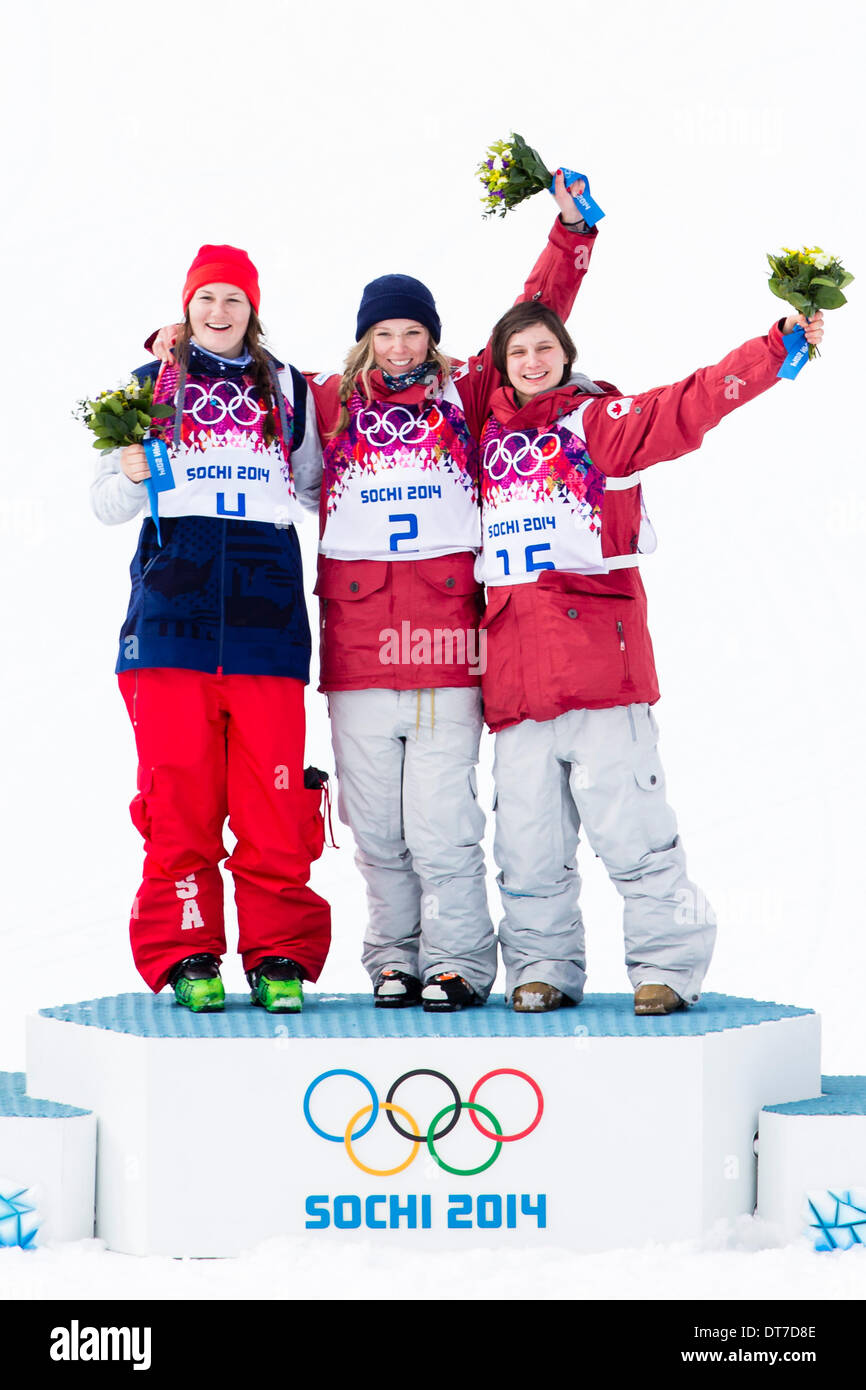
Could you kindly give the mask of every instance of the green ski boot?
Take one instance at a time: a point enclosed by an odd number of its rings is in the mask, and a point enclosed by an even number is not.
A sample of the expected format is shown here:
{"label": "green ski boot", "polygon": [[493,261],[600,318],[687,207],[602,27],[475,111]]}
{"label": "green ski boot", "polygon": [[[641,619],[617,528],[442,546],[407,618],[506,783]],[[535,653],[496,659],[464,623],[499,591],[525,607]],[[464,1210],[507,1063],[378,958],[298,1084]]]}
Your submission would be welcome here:
{"label": "green ski boot", "polygon": [[182,959],[171,971],[168,981],[174,989],[176,1003],[195,1012],[223,1011],[225,1003],[225,991],[219,972],[219,960],[211,954],[203,953]]}
{"label": "green ski boot", "polygon": [[268,957],[252,970],[247,972],[247,978],[251,987],[251,1003],[261,1006],[271,1013],[300,1012],[303,1007],[302,970],[293,960],[281,957]]}

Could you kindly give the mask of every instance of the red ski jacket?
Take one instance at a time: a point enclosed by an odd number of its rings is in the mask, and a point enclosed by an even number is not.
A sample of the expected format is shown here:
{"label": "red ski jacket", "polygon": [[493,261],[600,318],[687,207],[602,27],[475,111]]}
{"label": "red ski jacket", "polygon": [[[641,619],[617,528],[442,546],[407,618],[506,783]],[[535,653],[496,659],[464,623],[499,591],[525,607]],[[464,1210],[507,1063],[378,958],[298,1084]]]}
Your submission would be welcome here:
{"label": "red ski jacket", "polygon": [[[647,620],[646,594],[636,567],[591,574],[547,568],[525,582],[489,586],[482,630],[486,635],[486,667],[482,682],[485,718],[494,732],[529,719],[543,722],[575,708],[598,708],[658,700],[659,691]],[[580,429],[592,464],[607,478],[622,477],[697,449],[705,432],[734,410],[774,385],[785,350],[779,325],[773,325],[767,336],[750,340],[711,367],[700,369],[679,383],[626,398],[605,384],[602,395],[590,395],[577,385],[546,392],[519,408],[511,388],[498,388],[491,398],[494,419],[531,439],[536,431],[556,432],[557,422],[584,406]],[[620,536],[604,536],[609,521],[606,513],[603,534],[605,557],[629,549]],[[622,532],[623,510],[615,506],[608,512],[613,532]],[[622,499],[622,508],[630,506],[628,494],[611,492],[607,500]]]}
{"label": "red ski jacket", "polygon": [[[474,640],[434,644],[435,662],[410,660],[413,631],[471,634],[473,640],[483,608],[483,589],[473,576],[475,553],[465,550],[415,560],[335,559],[320,553],[316,591],[320,601],[321,692],[381,687],[401,690],[479,685],[478,663],[473,660]],[[589,262],[596,232],[570,232],[558,218],[517,302],[537,298],[567,319]],[[453,379],[471,434],[477,439],[488,413],[490,400],[499,385],[489,346],[464,364],[454,363]],[[339,419],[339,373],[326,377],[310,377],[323,445]],[[430,403],[423,383],[401,392],[389,392],[377,370],[368,375],[373,398],[419,411]],[[382,658],[385,631],[398,634],[401,660]],[[323,532],[328,498],[323,486],[321,518]]]}

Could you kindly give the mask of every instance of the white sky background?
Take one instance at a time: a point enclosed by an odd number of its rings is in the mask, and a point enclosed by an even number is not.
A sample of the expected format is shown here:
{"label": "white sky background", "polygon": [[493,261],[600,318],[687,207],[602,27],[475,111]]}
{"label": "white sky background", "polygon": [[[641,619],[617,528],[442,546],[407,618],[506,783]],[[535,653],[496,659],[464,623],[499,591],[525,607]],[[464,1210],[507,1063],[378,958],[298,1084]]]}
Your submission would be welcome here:
{"label": "white sky background", "polygon": [[[105,529],[90,514],[87,492],[95,455],[70,406],[143,362],[146,331],[176,316],[185,271],[201,242],[231,242],[247,248],[260,270],[263,316],[274,350],[303,368],[337,366],[354,337],[356,307],[365,281],[390,270],[415,274],[434,289],[451,354],[474,351],[516,294],[545,238],[555,205],[540,196],[502,221],[483,222],[474,170],[489,141],[518,129],[546,159],[585,171],[606,214],[590,274],[571,321],[582,368],[631,392],[679,378],[767,328],[783,309],[767,290],[765,251],[806,241],[838,253],[855,274],[850,306],[831,315],[822,359],[725,422],[695,455],[651,469],[643,482],[660,549],[643,567],[661,684],[661,749],[692,872],[719,912],[720,937],[707,988],[816,1007],[825,1019],[824,1071],[864,1072],[863,961],[864,754],[861,551],[866,535],[859,302],[866,273],[862,146],[863,7],[849,0],[819,7],[797,0],[575,4],[388,5],[151,0],[144,8],[37,0],[2,7],[3,348],[8,391],[0,495],[0,576],[6,668],[0,693],[4,810],[0,896],[0,1068],[23,1067],[23,1017],[37,1007],[141,986],[129,955],[125,922],[139,876],[140,844],[126,814],[136,775],[132,738],[112,674],[137,526]],[[359,954],[364,899],[345,828],[314,879],[335,904],[335,947],[322,986],[366,990]],[[583,847],[591,990],[626,990],[618,897]],[[331,766],[323,699],[311,692],[309,760]],[[311,588],[315,538],[309,522],[303,539]],[[228,961],[228,987],[243,987],[237,960]]]}
{"label": "white sky background", "polygon": [[[7,668],[2,694],[6,813],[0,932],[0,1065],[19,1065],[21,1008],[136,985],[124,929],[141,853],[125,809],[134,788],[133,742],[111,673],[137,527],[102,528],[86,500],[94,455],[69,406],[142,362],[145,331],[175,316],[186,268],[202,241],[228,241],[248,248],[259,268],[271,345],[301,367],[337,366],[353,338],[358,296],[369,277],[397,269],[422,277],[438,296],[446,351],[473,351],[517,291],[546,234],[554,203],[540,196],[503,220],[482,221],[475,167],[489,140],[519,129],[548,159],[582,169],[606,212],[592,269],[571,321],[583,369],[633,391],[678,378],[767,327],[782,307],[767,291],[764,251],[807,240],[836,251],[857,274],[849,307],[830,315],[824,358],[725,422],[695,455],[650,470],[644,487],[661,546],[644,566],[663,697],[657,709],[669,784],[694,875],[718,910],[722,929],[709,987],[818,1006],[825,1015],[830,1069],[863,1070],[857,1039],[863,906],[859,885],[864,770],[859,549],[866,535],[862,437],[851,411],[859,396],[857,304],[866,267],[860,149],[863,27],[858,5],[780,4],[543,6],[530,25],[524,4],[468,4],[464,13],[401,5],[391,26],[345,2],[320,10],[288,3],[150,3],[140,15],[109,3],[3,8],[6,374],[16,399],[7,416],[0,510]],[[341,905],[329,988],[367,987],[356,961],[363,905],[345,834],[317,874]],[[584,851],[592,989],[623,989],[619,899]],[[328,757],[323,700],[310,694],[311,759]]]}

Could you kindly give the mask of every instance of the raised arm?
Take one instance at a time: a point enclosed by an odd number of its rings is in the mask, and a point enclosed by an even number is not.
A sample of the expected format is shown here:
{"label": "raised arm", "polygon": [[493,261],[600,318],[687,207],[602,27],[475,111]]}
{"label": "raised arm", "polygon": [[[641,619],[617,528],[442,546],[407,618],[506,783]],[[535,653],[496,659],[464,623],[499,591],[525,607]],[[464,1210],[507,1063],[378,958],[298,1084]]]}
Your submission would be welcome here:
{"label": "raised arm", "polygon": [[[564,321],[568,319],[585,273],[588,268],[597,232],[596,228],[588,228],[582,219],[571,193],[565,184],[562,171],[558,169],[555,178],[555,199],[561,211],[550,232],[547,243],[529,275],[522,292],[515,302],[519,303],[529,299],[537,300],[554,310]],[[584,180],[579,180],[572,187],[578,194],[584,190]]]}
{"label": "raised arm", "polygon": [[[547,242],[515,303],[534,300],[555,311],[564,322],[569,316],[581,284],[589,265],[597,231],[586,226],[565,183],[562,171],[558,169],[555,180],[555,197],[561,211],[549,234]],[[477,436],[483,427],[493,393],[501,383],[493,364],[490,340],[483,350],[455,373],[454,379],[462,398],[470,428]],[[576,192],[583,192],[583,179],[572,185]]]}
{"label": "raised arm", "polygon": [[823,316],[819,313],[809,323],[800,315],[774,324],[767,335],[747,341],[713,366],[702,368],[678,383],[631,396],[607,395],[584,403],[580,430],[594,464],[607,476],[624,476],[665,460],[676,458],[698,448],[705,433],[719,423],[724,417],[776,384],[778,369],[787,354],[782,337],[800,322],[805,328],[808,341],[818,343],[823,335]]}

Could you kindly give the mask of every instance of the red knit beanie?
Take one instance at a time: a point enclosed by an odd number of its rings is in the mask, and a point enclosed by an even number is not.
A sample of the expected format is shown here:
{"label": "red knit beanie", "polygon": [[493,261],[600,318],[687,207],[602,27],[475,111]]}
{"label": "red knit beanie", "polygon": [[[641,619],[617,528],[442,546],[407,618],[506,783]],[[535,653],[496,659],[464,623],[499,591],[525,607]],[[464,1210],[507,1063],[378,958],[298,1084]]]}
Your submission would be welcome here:
{"label": "red knit beanie", "polygon": [[183,305],[184,311],[196,290],[207,284],[221,283],[235,285],[246,294],[254,310],[258,313],[260,302],[260,294],[257,270],[245,250],[228,245],[204,245],[199,250],[189,269],[183,291]]}

